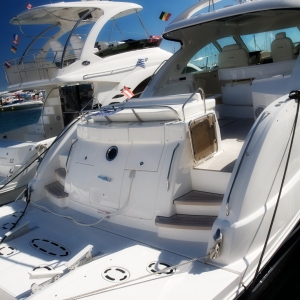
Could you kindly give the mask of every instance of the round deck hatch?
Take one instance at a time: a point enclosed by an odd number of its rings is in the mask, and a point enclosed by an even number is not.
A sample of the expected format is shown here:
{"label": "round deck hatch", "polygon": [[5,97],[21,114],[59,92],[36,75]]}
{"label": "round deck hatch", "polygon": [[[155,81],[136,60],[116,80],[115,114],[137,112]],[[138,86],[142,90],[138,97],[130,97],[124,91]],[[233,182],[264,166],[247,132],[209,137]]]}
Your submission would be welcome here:
{"label": "round deck hatch", "polygon": [[0,247],[0,257],[6,257],[15,253],[16,251],[16,249],[10,246],[2,246],[4,247]]}
{"label": "round deck hatch", "polygon": [[110,267],[108,268],[102,272],[102,277],[106,280],[112,282],[122,282],[129,279],[130,275],[130,273],[125,269],[121,267]]}

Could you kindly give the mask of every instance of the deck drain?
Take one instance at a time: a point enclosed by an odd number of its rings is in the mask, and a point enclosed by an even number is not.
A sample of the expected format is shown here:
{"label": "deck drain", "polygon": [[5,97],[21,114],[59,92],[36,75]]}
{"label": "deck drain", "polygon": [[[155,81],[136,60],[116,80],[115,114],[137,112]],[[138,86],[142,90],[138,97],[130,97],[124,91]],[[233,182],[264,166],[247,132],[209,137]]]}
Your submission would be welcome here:
{"label": "deck drain", "polygon": [[130,278],[130,274],[126,269],[119,267],[111,267],[102,272],[102,277],[106,280],[112,282],[122,282]]}
{"label": "deck drain", "polygon": [[53,257],[57,256],[58,257],[66,257],[70,255],[70,250],[64,246],[60,244],[55,242],[48,239],[40,238],[35,238],[30,241],[30,245],[37,250],[45,254],[49,255]]}
{"label": "deck drain", "polygon": [[16,223],[5,223],[4,225],[3,223],[2,229],[9,230],[11,230],[15,224]]}
{"label": "deck drain", "polygon": [[[167,263],[157,261],[159,262],[151,262],[146,268],[149,273],[153,273],[157,272],[156,275],[160,275],[163,273],[157,271],[163,270],[163,269],[171,267],[171,265]],[[162,272],[166,275],[171,275],[176,272],[174,271],[177,269],[173,268],[175,269],[171,269],[166,272]]]}
{"label": "deck drain", "polygon": [[10,255],[11,255],[16,252],[16,249],[12,247],[8,246],[3,246],[5,247],[1,247],[0,250],[0,256],[5,257],[9,256]]}

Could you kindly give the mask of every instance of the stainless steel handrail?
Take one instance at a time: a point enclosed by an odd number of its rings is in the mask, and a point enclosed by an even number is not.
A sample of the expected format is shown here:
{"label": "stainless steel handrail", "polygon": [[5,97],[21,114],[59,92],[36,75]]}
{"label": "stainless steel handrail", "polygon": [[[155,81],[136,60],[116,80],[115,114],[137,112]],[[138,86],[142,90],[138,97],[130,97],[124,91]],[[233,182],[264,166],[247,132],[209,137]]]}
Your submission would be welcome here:
{"label": "stainless steel handrail", "polygon": [[87,79],[95,76],[100,76],[101,74],[105,75],[103,74],[109,74],[107,75],[114,73],[114,72],[123,71],[128,69],[132,69],[136,67],[135,65],[130,65],[132,66],[129,66],[117,69],[110,70],[94,73],[85,74],[83,77],[83,79]]}
{"label": "stainless steel handrail", "polygon": [[169,178],[172,164],[174,156],[176,151],[179,146],[179,142],[174,149],[172,155],[169,167],[167,178],[166,182],[167,190],[168,192],[169,188]]}
{"label": "stainless steel handrail", "polygon": [[194,91],[194,92],[186,101],[182,106],[182,111],[184,120],[185,122],[185,116],[184,109],[185,105],[189,102],[196,93],[199,92],[201,93],[201,96],[203,100],[204,104],[204,111],[206,114],[206,108],[205,95],[204,90],[200,87],[198,88]]}
{"label": "stainless steel handrail", "polygon": [[55,28],[55,27],[60,25],[60,23],[57,23],[47,28],[43,31],[37,36],[36,36],[34,40],[31,41],[31,42],[26,49],[23,54],[19,62],[19,64],[21,64],[23,60],[24,57],[26,57],[26,55],[30,49],[33,44],[47,32],[54,28]]}
{"label": "stainless steel handrail", "polygon": [[[124,110],[132,110],[139,122],[143,122],[143,121],[136,111],[138,109],[148,109],[163,108],[168,109],[172,111],[176,117],[178,121],[182,121],[177,111],[173,108],[167,105],[143,105],[145,106],[140,105],[136,105],[130,104],[129,106],[129,102],[126,102],[126,106],[123,105],[125,104],[117,105],[102,107],[99,111],[105,112],[103,111],[110,111],[119,109]],[[98,110],[88,110],[84,112],[95,112]]]}
{"label": "stainless steel handrail", "polygon": [[[50,67],[49,63],[54,63],[55,59],[55,56],[53,60],[45,57],[46,58],[37,58],[38,54],[30,54],[25,56],[8,61],[11,65],[16,67],[16,69],[9,69],[5,68],[5,74],[7,78],[8,83],[11,84],[9,77],[10,74],[18,74],[20,79],[20,82],[28,82],[27,73],[27,72],[34,71],[36,70],[38,74],[39,79],[41,79],[41,74],[40,72],[42,71],[44,76],[50,80],[49,75],[45,75],[45,71],[51,68],[57,68],[56,66]],[[25,58],[30,58],[30,61],[26,62],[24,62]],[[31,68],[28,68],[27,64],[31,64]],[[44,63],[48,63],[48,64],[49,65],[44,65]]]}
{"label": "stainless steel handrail", "polygon": [[77,139],[71,144],[69,152],[67,157],[66,164],[65,169],[66,167],[66,173],[68,173],[68,163],[70,155],[72,151],[74,144],[79,140]]}
{"label": "stainless steel handrail", "polygon": [[[80,111],[79,113],[80,117],[83,115],[83,111],[91,102],[92,101],[97,98],[93,97],[87,102],[87,103]],[[92,110],[87,110],[90,111]]]}

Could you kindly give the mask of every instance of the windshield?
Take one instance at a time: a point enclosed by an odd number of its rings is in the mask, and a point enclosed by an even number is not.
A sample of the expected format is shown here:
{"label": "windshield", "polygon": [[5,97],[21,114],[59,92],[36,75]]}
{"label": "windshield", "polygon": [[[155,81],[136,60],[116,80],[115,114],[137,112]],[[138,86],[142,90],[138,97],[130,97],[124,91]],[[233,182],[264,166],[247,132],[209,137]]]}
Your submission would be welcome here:
{"label": "windshield", "polygon": [[218,68],[219,54],[225,46],[234,45],[239,45],[240,48],[246,48],[249,53],[249,64],[251,65],[256,64],[269,63],[273,62],[271,52],[271,45],[278,33],[283,34],[292,41],[295,51],[300,47],[300,33],[297,27],[291,27],[293,28],[282,29],[237,36],[230,36],[222,38],[210,43],[195,53],[190,59],[183,73],[188,73],[200,71],[214,70],[214,69]]}
{"label": "windshield", "polygon": [[290,28],[283,30],[277,30],[259,33],[250,34],[246,35],[242,35],[241,38],[245,45],[249,51],[249,52],[258,51],[271,51],[271,44],[274,39],[276,34],[281,32],[285,32],[286,33],[286,37],[290,38],[295,46],[300,43],[300,33],[297,27],[292,27],[294,28]]}
{"label": "windshield", "polygon": [[159,46],[162,40],[161,36],[155,36],[148,33],[146,29],[141,22],[137,14],[132,14],[126,16],[119,19],[113,19],[107,22],[102,29],[97,38],[95,45],[95,54],[103,58],[109,56],[143,48],[148,47],[155,47]]}

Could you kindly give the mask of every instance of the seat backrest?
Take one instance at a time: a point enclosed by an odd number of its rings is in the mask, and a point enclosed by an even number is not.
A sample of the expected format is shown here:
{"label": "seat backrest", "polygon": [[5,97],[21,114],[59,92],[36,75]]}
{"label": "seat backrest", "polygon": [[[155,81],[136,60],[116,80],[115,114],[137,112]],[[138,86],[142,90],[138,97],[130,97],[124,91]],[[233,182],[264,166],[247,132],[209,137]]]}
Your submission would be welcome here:
{"label": "seat backrest", "polygon": [[279,62],[283,61],[292,60],[296,58],[294,51],[294,48],[293,43],[291,39],[286,37],[286,33],[284,32],[280,32],[275,35],[275,39],[271,44],[271,55],[273,59],[273,62]]}
{"label": "seat backrest", "polygon": [[70,41],[70,42],[74,51],[75,57],[78,59],[81,53],[81,51],[83,47],[84,43],[81,38],[81,37],[75,35],[71,36]]}
{"label": "seat backrest", "polygon": [[247,51],[236,44],[232,44],[234,45],[229,45],[225,46],[222,48],[222,52],[219,54],[218,63],[219,68],[228,68],[237,67],[248,66],[249,64],[249,56]]}
{"label": "seat backrest", "polygon": [[63,46],[59,41],[55,40],[51,41],[50,42],[50,46],[52,50],[54,53],[55,57],[55,61],[60,61],[61,59],[64,47]]}

